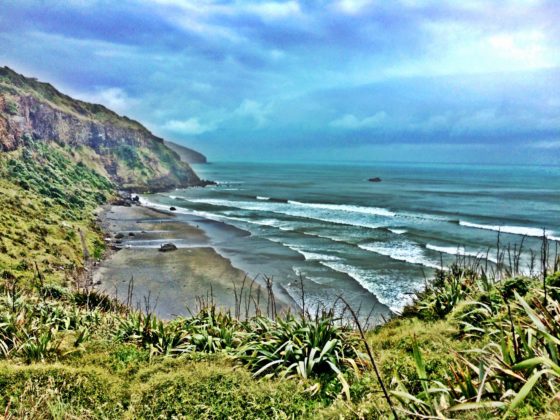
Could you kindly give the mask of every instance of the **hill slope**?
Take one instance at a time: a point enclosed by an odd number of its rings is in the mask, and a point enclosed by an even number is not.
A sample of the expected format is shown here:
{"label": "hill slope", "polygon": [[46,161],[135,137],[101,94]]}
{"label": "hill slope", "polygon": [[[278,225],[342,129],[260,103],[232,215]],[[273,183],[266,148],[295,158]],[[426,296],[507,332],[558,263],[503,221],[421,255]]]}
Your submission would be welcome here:
{"label": "hill slope", "polygon": [[110,179],[121,189],[140,191],[160,190],[204,184],[178,154],[165,145],[164,140],[156,136],[139,123],[126,117],[122,117],[101,105],[92,104],[77,100],[61,93],[51,85],[21,75],[4,66],[0,71],[0,151],[12,151],[25,146],[32,140],[44,142],[54,142],[62,146],[68,146],[75,161],[83,163]]}

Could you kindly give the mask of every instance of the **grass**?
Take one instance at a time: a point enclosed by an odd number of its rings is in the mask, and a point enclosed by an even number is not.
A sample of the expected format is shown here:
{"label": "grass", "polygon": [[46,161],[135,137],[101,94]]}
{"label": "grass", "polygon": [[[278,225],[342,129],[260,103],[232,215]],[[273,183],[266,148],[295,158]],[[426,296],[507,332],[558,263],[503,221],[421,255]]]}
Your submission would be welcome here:
{"label": "grass", "polygon": [[94,223],[93,211],[99,203],[105,202],[113,193],[112,184],[84,166],[72,162],[63,150],[55,146],[36,144],[26,150],[3,154],[0,158],[0,249],[0,272],[24,282],[40,281],[44,283],[65,284],[80,276],[84,269],[84,248],[81,238],[83,234],[87,254],[100,258],[104,252],[103,236]]}
{"label": "grass", "polygon": [[135,418],[163,418],[182,417],[195,419],[206,418],[296,418],[309,417],[318,403],[306,394],[302,385],[292,381],[277,383],[270,380],[255,381],[250,374],[242,370],[235,370],[226,363],[214,360],[209,362],[199,362],[170,372],[156,373],[144,384],[140,386],[137,393],[132,397],[130,415]]}
{"label": "grass", "polygon": [[105,372],[92,366],[78,368],[56,363],[15,366],[11,363],[2,362],[0,366],[0,405],[5,408],[9,418],[114,418],[122,416],[124,412],[121,383]]}

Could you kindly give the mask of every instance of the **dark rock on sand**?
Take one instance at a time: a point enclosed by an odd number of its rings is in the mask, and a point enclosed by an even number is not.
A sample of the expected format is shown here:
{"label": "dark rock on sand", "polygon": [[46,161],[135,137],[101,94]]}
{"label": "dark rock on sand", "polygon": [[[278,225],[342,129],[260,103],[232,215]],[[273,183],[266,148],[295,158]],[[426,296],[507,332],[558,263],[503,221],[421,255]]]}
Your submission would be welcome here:
{"label": "dark rock on sand", "polygon": [[170,207],[170,211],[176,211],[176,208],[174,207]]}
{"label": "dark rock on sand", "polygon": [[131,207],[131,201],[127,199],[125,199],[119,198],[121,199],[117,199],[111,203],[115,206],[120,206]]}
{"label": "dark rock on sand", "polygon": [[374,178],[369,178],[368,181],[371,182],[380,182],[382,181],[381,178],[377,177],[372,177]]}
{"label": "dark rock on sand", "polygon": [[160,246],[159,251],[162,252],[168,252],[177,250],[177,246],[171,243],[167,243]]}

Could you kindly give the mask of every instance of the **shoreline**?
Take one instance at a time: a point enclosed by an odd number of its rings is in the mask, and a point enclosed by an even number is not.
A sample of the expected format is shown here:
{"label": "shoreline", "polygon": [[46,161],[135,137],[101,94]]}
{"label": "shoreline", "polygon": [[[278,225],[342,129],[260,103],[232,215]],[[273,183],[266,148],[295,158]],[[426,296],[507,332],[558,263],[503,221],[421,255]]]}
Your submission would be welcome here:
{"label": "shoreline", "polygon": [[[304,303],[306,311],[314,312],[319,308],[329,309],[333,307],[337,315],[345,314],[339,299],[343,296],[354,309],[366,313],[359,316],[378,325],[398,314],[380,301],[375,294],[362,285],[360,281],[348,275],[348,283],[332,284],[328,281],[320,281],[297,273],[293,265],[305,260],[303,255],[286,253],[282,247],[258,237],[252,237],[252,232],[223,221],[202,215],[181,207],[180,203],[176,204],[172,201],[164,203],[150,201],[150,196],[141,196],[139,202],[147,208],[155,209],[168,215],[170,206],[178,206],[172,214],[193,226],[200,227],[208,234],[211,244],[218,253],[230,261],[233,266],[239,268],[263,285],[265,276],[274,278],[274,294],[287,302],[293,311],[301,312],[301,307]],[[303,301],[299,284],[302,279],[304,283]],[[251,247],[258,247],[258,252],[252,254]],[[277,261],[285,261],[278,265]]]}
{"label": "shoreline", "polygon": [[[259,279],[252,279],[241,269],[233,265],[232,260],[224,256],[211,243],[205,224],[196,222],[200,218],[192,217],[190,221],[183,217],[177,218],[177,213],[134,202],[131,206],[110,204],[103,206],[96,213],[109,250],[105,259],[98,263],[92,273],[92,283],[111,296],[138,309],[155,312],[160,318],[169,319],[178,316],[187,316],[196,312],[206,303],[212,303],[226,311],[239,312],[240,316],[255,315],[257,306],[262,314],[267,314],[268,291]],[[299,309],[295,302],[274,290],[277,313]],[[207,220],[225,237],[240,234],[228,225]],[[178,248],[170,252],[160,252],[159,247],[165,243],[173,243]]]}

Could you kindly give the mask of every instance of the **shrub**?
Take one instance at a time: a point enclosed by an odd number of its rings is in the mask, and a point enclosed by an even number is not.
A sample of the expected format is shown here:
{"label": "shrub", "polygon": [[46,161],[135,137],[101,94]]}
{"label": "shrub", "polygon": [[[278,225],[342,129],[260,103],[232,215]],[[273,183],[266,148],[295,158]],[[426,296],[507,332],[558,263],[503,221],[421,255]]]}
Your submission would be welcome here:
{"label": "shrub", "polygon": [[6,409],[6,414],[19,418],[55,417],[52,410],[62,411],[65,415],[77,417],[94,417],[115,418],[123,414],[123,407],[121,403],[119,387],[101,371],[91,368],[73,368],[60,365],[44,365],[16,366],[2,362],[0,366],[0,406]]}
{"label": "shrub", "polygon": [[501,287],[502,293],[505,299],[510,299],[514,298],[514,292],[517,292],[520,296],[524,296],[529,292],[529,287],[530,279],[523,277],[517,277],[509,279],[504,281]]}
{"label": "shrub", "polygon": [[19,110],[19,107],[17,103],[13,101],[9,100],[5,102],[5,109],[8,114],[13,115],[17,115]]}
{"label": "shrub", "polygon": [[303,387],[292,381],[279,382],[274,383],[268,380],[254,381],[248,373],[242,370],[236,370],[222,365],[203,363],[188,363],[181,367],[177,367],[175,372],[156,374],[137,391],[133,391],[131,417],[136,418],[184,418],[201,419],[218,418],[241,419],[266,418],[301,418],[310,415],[313,408],[318,403],[303,391]]}

